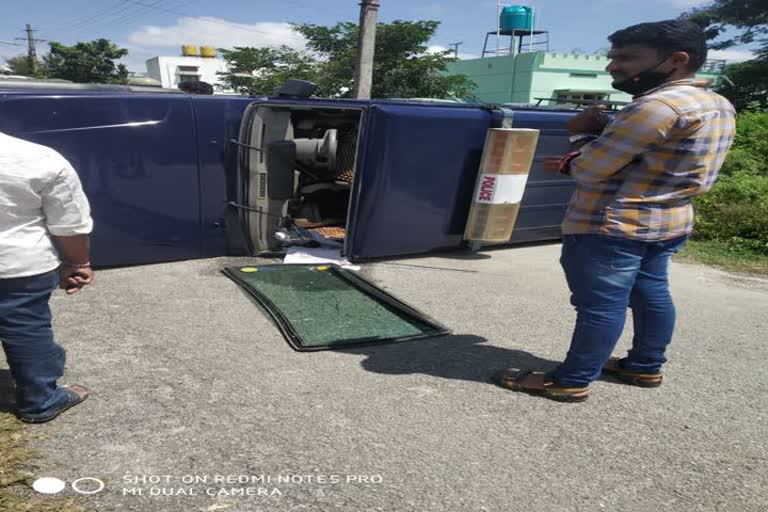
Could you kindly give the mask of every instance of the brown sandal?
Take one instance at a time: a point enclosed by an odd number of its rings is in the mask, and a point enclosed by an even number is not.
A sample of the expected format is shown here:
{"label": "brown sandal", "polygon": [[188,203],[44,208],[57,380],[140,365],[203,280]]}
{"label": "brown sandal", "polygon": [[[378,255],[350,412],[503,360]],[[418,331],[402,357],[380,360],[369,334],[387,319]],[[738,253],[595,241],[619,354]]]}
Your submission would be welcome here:
{"label": "brown sandal", "polygon": [[543,397],[562,402],[584,402],[589,396],[589,392],[587,387],[577,387],[571,388],[561,387],[557,387],[549,374],[542,372],[526,371],[520,372],[505,370],[496,376],[495,382],[502,387],[514,391],[519,391]]}
{"label": "brown sandal", "polygon": [[54,411],[43,415],[20,415],[18,416],[21,421],[27,423],[45,423],[56,418],[62,413],[72,407],[81,403],[89,397],[89,391],[84,386],[71,384],[59,386],[64,389],[67,394],[68,399],[67,402]]}
{"label": "brown sandal", "polygon": [[613,357],[603,366],[603,372],[613,376],[625,383],[641,387],[650,388],[662,386],[663,375],[661,372],[654,374],[649,374],[630,371],[621,367],[621,359],[617,357]]}

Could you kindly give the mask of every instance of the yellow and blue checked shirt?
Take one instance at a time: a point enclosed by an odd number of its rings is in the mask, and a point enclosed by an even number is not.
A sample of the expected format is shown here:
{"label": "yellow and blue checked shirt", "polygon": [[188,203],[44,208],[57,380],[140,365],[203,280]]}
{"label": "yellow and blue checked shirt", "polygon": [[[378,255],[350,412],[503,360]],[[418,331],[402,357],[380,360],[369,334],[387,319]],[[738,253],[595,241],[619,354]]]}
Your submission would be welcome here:
{"label": "yellow and blue checked shirt", "polygon": [[599,138],[582,147],[581,155],[571,161],[570,172],[576,183],[576,189],[570,201],[562,227],[564,234],[594,233],[648,241],[666,240],[690,233],[693,226],[692,197],[707,191],[712,187],[735,135],[735,115],[733,107],[725,98],[705,88],[703,83],[688,79],[666,83],[638,97],[618,113]]}

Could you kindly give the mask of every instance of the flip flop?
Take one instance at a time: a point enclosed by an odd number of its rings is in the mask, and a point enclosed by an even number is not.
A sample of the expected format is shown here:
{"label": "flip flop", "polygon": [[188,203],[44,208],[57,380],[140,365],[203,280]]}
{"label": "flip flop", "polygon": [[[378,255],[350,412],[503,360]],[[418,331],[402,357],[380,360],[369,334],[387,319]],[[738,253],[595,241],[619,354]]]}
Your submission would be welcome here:
{"label": "flip flop", "polygon": [[25,416],[19,415],[19,419],[23,422],[36,424],[43,423],[53,420],[65,411],[87,399],[89,395],[88,389],[80,385],[62,385],[61,388],[64,389],[68,396],[67,402],[62,406],[53,412],[41,416],[37,415],[29,415]]}

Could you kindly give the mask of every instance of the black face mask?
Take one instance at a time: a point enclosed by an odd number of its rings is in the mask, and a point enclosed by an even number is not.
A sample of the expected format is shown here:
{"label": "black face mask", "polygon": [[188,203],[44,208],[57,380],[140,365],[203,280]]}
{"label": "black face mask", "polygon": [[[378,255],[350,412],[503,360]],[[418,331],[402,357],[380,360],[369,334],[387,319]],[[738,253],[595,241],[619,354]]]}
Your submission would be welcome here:
{"label": "black face mask", "polygon": [[652,68],[645,70],[634,76],[624,80],[615,81],[611,84],[613,88],[631,95],[636,96],[656,87],[664,83],[672,74],[674,70],[666,73],[655,70],[665,61],[661,61]]}

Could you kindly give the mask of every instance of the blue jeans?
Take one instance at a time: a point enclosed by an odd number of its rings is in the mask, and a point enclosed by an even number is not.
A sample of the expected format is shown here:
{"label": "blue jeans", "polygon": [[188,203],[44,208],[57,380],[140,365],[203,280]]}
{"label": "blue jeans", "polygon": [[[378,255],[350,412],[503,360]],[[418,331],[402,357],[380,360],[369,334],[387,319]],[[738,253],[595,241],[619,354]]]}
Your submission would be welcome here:
{"label": "blue jeans", "polygon": [[58,271],[52,271],[44,274],[20,278],[0,279],[0,338],[12,376],[16,384],[18,414],[25,416],[45,415],[63,406],[68,401],[67,393],[55,383],[63,374],[65,359],[65,350],[54,341],[49,303],[50,296],[59,284]]}
{"label": "blue jeans", "polygon": [[689,236],[655,242],[648,242],[594,234],[564,235],[561,262],[571,293],[571,302],[577,310],[577,319],[569,351],[565,360],[554,372],[553,379],[559,386],[576,387],[585,386],[599,377],[603,366],[610,357],[623,331],[628,306],[632,309],[634,326],[632,348],[621,364],[625,369],[643,373],[657,373],[666,361],[665,350],[671,341],[675,323],[675,308],[669,291],[668,272],[670,257],[682,248]]}

